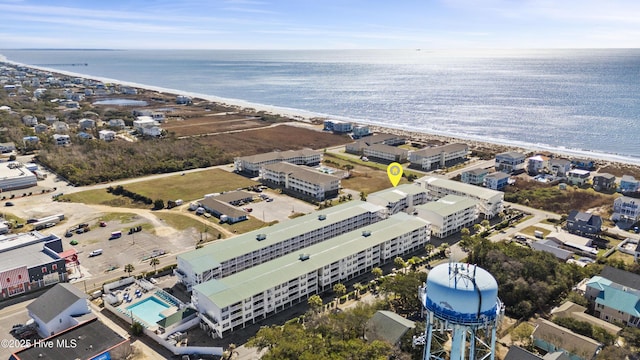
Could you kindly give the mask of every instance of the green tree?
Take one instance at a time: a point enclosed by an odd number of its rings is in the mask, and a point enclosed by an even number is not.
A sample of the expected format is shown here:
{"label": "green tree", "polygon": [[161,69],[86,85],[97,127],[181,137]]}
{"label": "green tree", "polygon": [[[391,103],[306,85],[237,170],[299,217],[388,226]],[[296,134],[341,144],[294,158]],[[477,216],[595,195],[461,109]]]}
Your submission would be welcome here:
{"label": "green tree", "polygon": [[360,192],[359,196],[361,201],[366,201],[367,197],[366,193],[364,192]]}
{"label": "green tree", "polygon": [[154,208],[155,210],[159,210],[164,209],[165,205],[164,206],[164,201],[162,199],[158,199],[154,201]]}
{"label": "green tree", "polygon": [[531,344],[531,336],[533,332],[534,328],[532,325],[526,322],[523,322],[513,329],[511,333],[511,337],[514,341],[522,343],[524,347],[529,347]]}
{"label": "green tree", "polygon": [[315,294],[308,298],[307,302],[309,306],[313,312],[317,312],[322,308],[323,304],[322,298],[319,295]]}
{"label": "green tree", "polygon": [[372,275],[377,279],[378,279],[383,275],[383,271],[382,269],[378,267],[374,267],[371,271]]}
{"label": "green tree", "polygon": [[429,243],[428,242],[425,246],[425,250],[427,254],[427,256],[430,256],[433,251],[435,247],[433,244]]}
{"label": "green tree", "polygon": [[490,228],[490,224],[489,220],[486,219],[481,221],[481,226],[486,230]]}
{"label": "green tree", "polygon": [[404,269],[407,265],[405,261],[400,257],[396,257],[394,260],[394,265],[400,270],[404,270]]}
{"label": "green tree", "polygon": [[124,271],[128,273],[129,276],[135,269],[134,265],[130,264],[126,264],[124,267]]}
{"label": "green tree", "polygon": [[153,267],[154,269],[154,271],[157,275],[157,265],[161,264],[160,263],[159,259],[156,257],[152,257],[150,260],[149,265]]}
{"label": "green tree", "polygon": [[338,283],[333,286],[333,291],[339,296],[345,295],[347,290],[345,285],[341,283]]}
{"label": "green tree", "polygon": [[143,332],[144,328],[142,324],[141,323],[137,321],[133,321],[131,325],[130,324],[130,328],[132,335],[136,336],[140,336]]}

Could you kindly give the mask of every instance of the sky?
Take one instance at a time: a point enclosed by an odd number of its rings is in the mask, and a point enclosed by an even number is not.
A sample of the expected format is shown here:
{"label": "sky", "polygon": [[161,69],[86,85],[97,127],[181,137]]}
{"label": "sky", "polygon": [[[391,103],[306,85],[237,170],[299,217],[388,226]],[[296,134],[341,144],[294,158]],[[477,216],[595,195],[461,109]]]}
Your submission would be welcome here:
{"label": "sky", "polygon": [[431,48],[436,49],[495,48],[640,48],[640,0],[323,0],[97,0],[0,0],[0,49],[44,48],[121,49],[394,49]]}

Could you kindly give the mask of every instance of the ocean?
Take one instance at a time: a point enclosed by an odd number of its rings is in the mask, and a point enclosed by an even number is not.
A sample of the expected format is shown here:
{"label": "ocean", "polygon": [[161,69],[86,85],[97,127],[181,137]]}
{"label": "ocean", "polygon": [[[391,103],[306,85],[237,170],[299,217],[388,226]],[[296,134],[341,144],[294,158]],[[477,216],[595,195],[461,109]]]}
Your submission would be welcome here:
{"label": "ocean", "polygon": [[[471,50],[467,51],[410,49],[406,50],[310,50],[306,51],[168,50],[0,50],[0,54],[9,60],[25,64],[168,89],[180,93],[213,96],[232,103],[255,104],[257,108],[267,106],[283,112],[303,112],[313,115],[467,139],[491,142],[640,164],[640,49],[540,50]],[[88,66],[69,66],[65,64],[86,64]]]}

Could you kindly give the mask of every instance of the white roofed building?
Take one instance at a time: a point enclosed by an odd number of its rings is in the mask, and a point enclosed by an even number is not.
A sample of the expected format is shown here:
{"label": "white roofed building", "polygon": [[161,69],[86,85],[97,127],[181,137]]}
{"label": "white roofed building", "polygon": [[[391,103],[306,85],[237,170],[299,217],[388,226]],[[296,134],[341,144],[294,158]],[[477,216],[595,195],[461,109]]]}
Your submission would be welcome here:
{"label": "white roofed building", "polygon": [[447,195],[436,201],[417,206],[416,205],[415,212],[417,216],[427,221],[431,224],[431,236],[442,238],[458,232],[463,228],[471,226],[475,223],[478,217],[478,201],[470,198],[454,195]]}
{"label": "white roofed building", "polygon": [[401,211],[411,212],[415,206],[426,203],[427,201],[427,193],[425,189],[415,184],[405,184],[382,190],[367,195],[367,202],[369,202],[386,208],[390,216]]}

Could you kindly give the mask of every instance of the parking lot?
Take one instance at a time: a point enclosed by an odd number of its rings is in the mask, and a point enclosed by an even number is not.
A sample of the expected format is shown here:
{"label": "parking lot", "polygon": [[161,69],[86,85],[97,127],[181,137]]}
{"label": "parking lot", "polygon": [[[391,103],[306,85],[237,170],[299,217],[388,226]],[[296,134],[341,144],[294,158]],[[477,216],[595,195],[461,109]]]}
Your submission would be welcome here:
{"label": "parking lot", "polygon": [[277,221],[281,222],[287,219],[294,213],[310,213],[316,209],[313,205],[298,199],[293,198],[289,196],[279,194],[270,190],[266,190],[261,193],[274,200],[269,202],[264,200],[257,201],[238,207],[239,208],[252,208],[250,215],[264,222],[268,222]]}
{"label": "parking lot", "polygon": [[18,346],[17,339],[9,332],[14,324],[25,324],[30,319],[26,310],[26,306],[34,300],[27,300],[14,305],[8,306],[0,310],[0,340],[5,340],[7,346],[0,346],[0,359],[8,359],[12,353],[18,351],[21,347]]}

